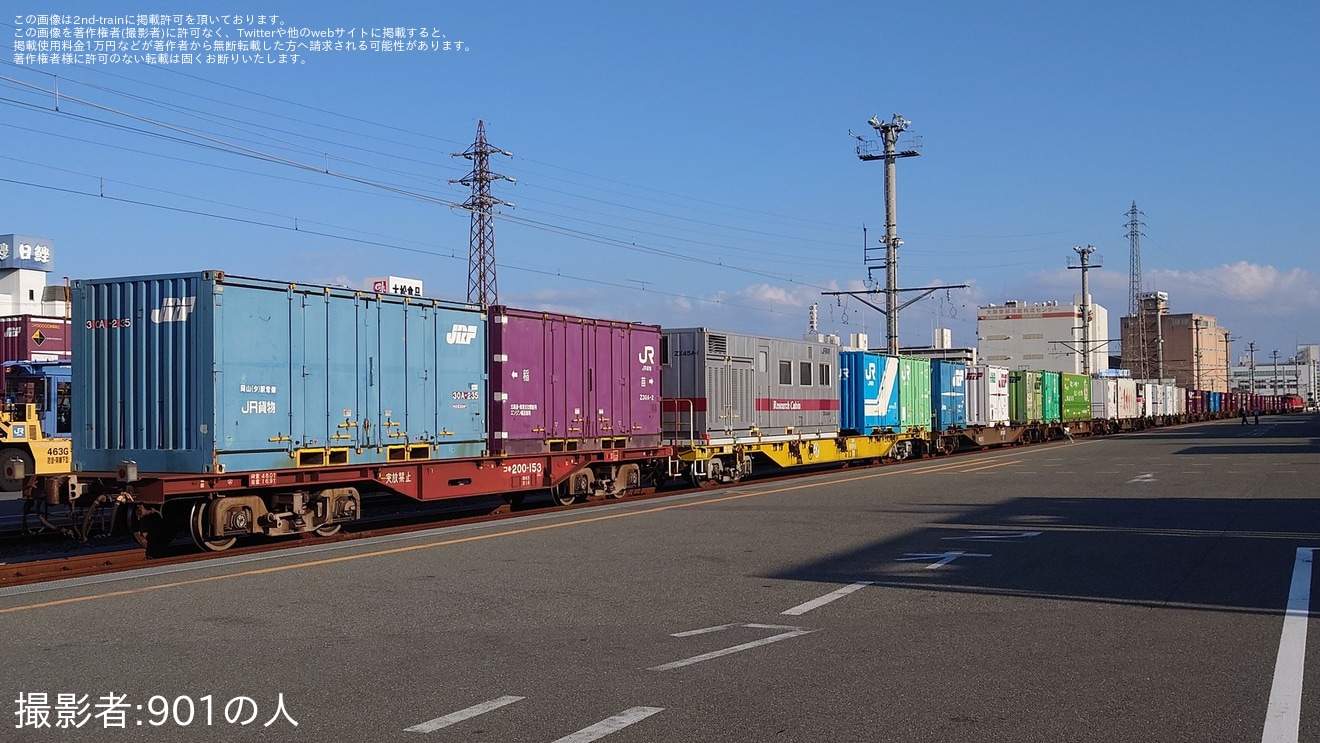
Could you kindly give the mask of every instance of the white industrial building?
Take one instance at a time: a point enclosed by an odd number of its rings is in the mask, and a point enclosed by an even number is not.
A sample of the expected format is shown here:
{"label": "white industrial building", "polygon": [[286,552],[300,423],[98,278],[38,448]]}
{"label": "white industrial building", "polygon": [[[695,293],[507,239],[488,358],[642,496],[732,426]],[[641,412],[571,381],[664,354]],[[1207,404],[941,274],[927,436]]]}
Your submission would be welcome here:
{"label": "white industrial building", "polygon": [[933,335],[933,345],[928,347],[900,347],[899,354],[903,356],[948,360],[972,366],[977,365],[977,348],[955,348],[952,344],[952,330],[947,328],[935,328]]}
{"label": "white industrial building", "polygon": [[1008,300],[1002,306],[992,305],[978,307],[978,356],[983,363],[1015,369],[1049,370],[1076,373],[1092,373],[1108,369],[1109,355],[1108,314],[1104,306],[1088,303],[1089,321],[1084,340],[1082,299],[1080,295],[1075,295],[1073,304],[1062,304],[1056,301],[1029,303],[1018,300]]}
{"label": "white industrial building", "polygon": [[1320,344],[1306,344],[1296,346],[1296,352],[1289,357],[1275,356],[1275,352],[1265,355],[1258,351],[1254,364],[1249,356],[1242,356],[1231,370],[1233,389],[1266,395],[1296,394],[1301,396],[1309,406],[1315,406],[1320,400]]}
{"label": "white industrial building", "polygon": [[50,317],[68,317],[68,305],[65,287],[61,284],[50,286],[46,283],[53,268],[53,240],[14,234],[0,235],[0,316],[31,315]]}

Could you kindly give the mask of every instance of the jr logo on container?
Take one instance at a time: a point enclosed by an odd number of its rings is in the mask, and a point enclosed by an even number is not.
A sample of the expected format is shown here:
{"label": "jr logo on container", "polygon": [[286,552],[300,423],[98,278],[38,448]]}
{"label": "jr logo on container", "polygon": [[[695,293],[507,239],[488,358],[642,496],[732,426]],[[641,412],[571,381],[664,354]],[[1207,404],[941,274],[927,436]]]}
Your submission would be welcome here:
{"label": "jr logo on container", "polygon": [[445,339],[448,344],[470,345],[475,337],[477,330],[477,325],[454,324],[451,330],[446,334]]}
{"label": "jr logo on container", "polygon": [[152,322],[158,324],[170,322],[184,322],[194,309],[196,302],[196,296],[177,298],[163,298],[161,308],[152,310],[151,317]]}

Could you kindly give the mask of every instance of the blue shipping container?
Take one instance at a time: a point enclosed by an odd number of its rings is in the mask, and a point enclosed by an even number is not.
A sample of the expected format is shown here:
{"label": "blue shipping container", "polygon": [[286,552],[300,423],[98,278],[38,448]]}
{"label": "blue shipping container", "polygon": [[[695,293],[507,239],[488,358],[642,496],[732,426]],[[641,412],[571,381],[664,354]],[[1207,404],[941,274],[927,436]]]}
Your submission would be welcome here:
{"label": "blue shipping container", "polygon": [[1209,397],[1209,411],[1216,413],[1220,412],[1224,409],[1223,400],[1223,393],[1211,391]]}
{"label": "blue shipping container", "polygon": [[211,272],[77,281],[72,283],[74,471],[113,472],[123,460],[135,460],[141,473],[223,473],[474,456],[485,452],[487,335],[480,308],[441,301],[237,277]]}
{"label": "blue shipping container", "polygon": [[962,363],[932,358],[931,363],[932,413],[934,421],[934,430],[940,431],[967,428],[966,380],[967,374],[966,366]]}
{"label": "blue shipping container", "polygon": [[898,390],[899,358],[860,351],[842,351],[840,355],[840,429],[865,434],[878,429],[900,430],[900,416]]}

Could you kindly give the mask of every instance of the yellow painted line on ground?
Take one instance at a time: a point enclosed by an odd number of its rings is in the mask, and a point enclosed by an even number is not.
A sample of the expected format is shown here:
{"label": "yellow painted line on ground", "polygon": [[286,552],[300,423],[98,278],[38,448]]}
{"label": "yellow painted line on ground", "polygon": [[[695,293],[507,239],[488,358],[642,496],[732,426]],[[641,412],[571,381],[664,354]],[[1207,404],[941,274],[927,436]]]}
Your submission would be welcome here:
{"label": "yellow painted line on ground", "polygon": [[[697,506],[708,505],[755,497],[818,487],[824,483],[813,482],[696,501],[673,504],[635,511],[609,514],[563,522],[526,527],[512,530],[463,537],[323,559],[147,586],[4,608],[0,609],[0,615],[85,602],[94,600],[132,595],[235,578],[255,576],[403,553],[588,524]],[[934,473],[965,466],[962,462],[958,462],[911,469],[884,471],[831,480],[830,484],[845,483],[896,475]]]}
{"label": "yellow painted line on ground", "polygon": [[988,465],[967,469],[958,470],[958,473],[968,473],[1016,464],[1021,464],[1021,459],[1012,461]]}

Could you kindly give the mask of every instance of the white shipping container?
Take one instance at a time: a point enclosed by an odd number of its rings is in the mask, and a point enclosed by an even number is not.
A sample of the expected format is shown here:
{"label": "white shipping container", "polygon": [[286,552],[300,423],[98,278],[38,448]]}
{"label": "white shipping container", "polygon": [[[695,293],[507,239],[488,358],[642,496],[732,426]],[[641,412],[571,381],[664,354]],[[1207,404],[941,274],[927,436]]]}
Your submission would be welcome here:
{"label": "white shipping container", "polygon": [[1169,380],[1143,380],[1137,379],[1135,383],[1142,399],[1139,414],[1144,417],[1172,417],[1186,413],[1186,392]]}
{"label": "white shipping container", "polygon": [[1169,385],[1170,405],[1169,409],[1171,415],[1181,415],[1185,414],[1186,395],[1184,390],[1172,384]]}
{"label": "white shipping container", "polygon": [[1140,416],[1138,400],[1138,384],[1134,379],[1118,378],[1118,419],[1134,419]]}
{"label": "white shipping container", "polygon": [[1092,378],[1091,383],[1092,392],[1091,399],[1092,418],[1100,420],[1116,420],[1118,416],[1118,380],[1114,378]]}
{"label": "white shipping container", "polygon": [[1137,382],[1138,400],[1138,413],[1139,417],[1148,418],[1153,417],[1155,413],[1156,404],[1153,399],[1154,395],[1153,385],[1147,382]]}
{"label": "white shipping container", "polygon": [[1009,373],[1006,368],[988,365],[976,365],[968,368],[966,388],[967,422],[969,426],[990,426],[1007,425],[1009,421]]}

